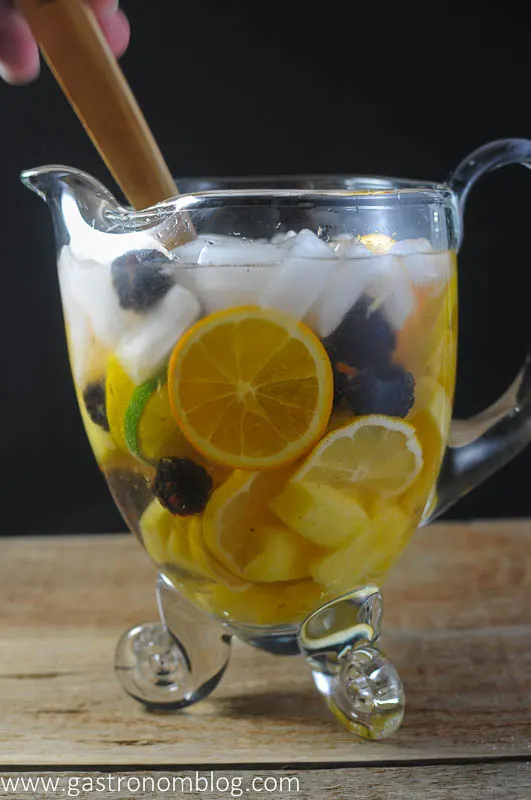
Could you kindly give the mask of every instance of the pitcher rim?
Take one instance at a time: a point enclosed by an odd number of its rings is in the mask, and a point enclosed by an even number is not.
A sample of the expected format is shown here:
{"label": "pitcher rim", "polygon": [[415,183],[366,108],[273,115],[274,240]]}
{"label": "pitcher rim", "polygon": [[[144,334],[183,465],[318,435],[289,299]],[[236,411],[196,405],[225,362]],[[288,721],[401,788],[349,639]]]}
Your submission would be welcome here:
{"label": "pitcher rim", "polygon": [[[144,209],[136,210],[121,204],[101,182],[85,171],[59,164],[50,164],[25,170],[21,174],[21,180],[27,186],[31,186],[33,177],[57,174],[81,179],[113,203],[118,211],[138,216],[155,211],[183,210],[238,201],[252,204],[265,205],[273,198],[289,201],[305,201],[325,202],[329,200],[335,204],[344,200],[366,202],[373,198],[377,200],[403,200],[409,204],[441,203],[452,199],[455,195],[453,189],[446,183],[383,176],[361,175],[351,175],[344,173],[304,173],[285,175],[270,175],[207,177],[177,177],[176,186],[192,182],[198,185],[233,184],[238,188],[223,188],[195,189],[183,192]],[[329,188],[333,183],[345,183],[345,187]],[[279,184],[260,188],[260,184]],[[305,187],[303,183],[316,185]]]}

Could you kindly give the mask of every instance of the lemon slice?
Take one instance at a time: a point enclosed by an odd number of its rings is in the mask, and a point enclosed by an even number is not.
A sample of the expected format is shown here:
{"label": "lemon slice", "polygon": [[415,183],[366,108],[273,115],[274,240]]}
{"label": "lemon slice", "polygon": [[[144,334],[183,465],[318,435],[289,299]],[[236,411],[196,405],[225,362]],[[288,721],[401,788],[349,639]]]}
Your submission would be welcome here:
{"label": "lemon slice", "polygon": [[352,590],[357,586],[377,581],[384,577],[387,572],[402,552],[415,528],[415,520],[397,506],[393,506],[376,517],[366,528],[365,534],[354,539],[348,546],[338,549],[315,563],[312,568],[312,577],[329,595],[340,595]]}
{"label": "lemon slice", "polygon": [[404,492],[415,480],[423,465],[422,451],[413,426],[403,421],[381,415],[369,415],[356,420],[329,433],[309,455],[292,480],[314,484],[318,491],[325,486],[350,494],[361,500],[366,492],[368,499],[375,494],[393,496]]}
{"label": "lemon slice", "polygon": [[275,310],[250,306],[219,311],[205,318],[188,330],[175,347],[169,364],[168,379],[172,409],[179,426],[192,445],[207,458],[227,466],[249,470],[268,469],[292,462],[309,450],[325,431],[331,413],[333,394],[333,378],[331,364],[322,344],[309,328],[288,314]]}
{"label": "lemon slice", "polygon": [[203,523],[200,517],[196,516],[190,518],[188,530],[190,553],[194,563],[199,571],[210,579],[214,583],[227,589],[227,591],[240,591],[246,588],[249,584],[245,581],[237,577],[224,567],[211,553],[205,544],[203,532]]}
{"label": "lemon slice", "polygon": [[308,576],[310,563],[318,551],[294,531],[287,528],[268,506],[270,499],[277,494],[287,479],[285,472],[248,473],[238,470],[211,496],[204,513],[203,535],[207,548],[228,571],[239,578],[256,582],[268,582],[297,580]]}

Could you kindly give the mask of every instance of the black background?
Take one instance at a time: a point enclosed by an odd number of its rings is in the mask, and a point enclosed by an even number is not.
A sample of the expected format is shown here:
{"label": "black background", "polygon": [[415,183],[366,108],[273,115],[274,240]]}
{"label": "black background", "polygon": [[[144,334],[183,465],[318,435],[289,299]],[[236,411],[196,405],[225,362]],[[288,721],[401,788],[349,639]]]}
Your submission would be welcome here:
{"label": "black background", "polygon": [[[309,173],[387,174],[441,181],[467,153],[489,140],[510,136],[531,137],[530,68],[531,16],[520,3],[473,6],[430,3],[417,7],[406,4],[272,1],[266,3],[178,0],[122,0],[132,26],[132,43],[121,63],[173,172],[183,176]],[[21,169],[53,162],[84,168],[115,189],[91,144],[46,69],[37,83],[25,88],[0,87],[0,364],[1,533],[119,531],[125,527],[114,507],[85,440],[69,374],[56,275],[51,221],[44,205],[18,183]],[[460,345],[456,414],[461,417],[478,411],[502,393],[520,366],[529,342],[529,301],[531,174],[513,166],[487,177],[471,195],[466,216],[466,240],[460,255]],[[530,449],[450,511],[453,517],[522,516],[531,514]]]}

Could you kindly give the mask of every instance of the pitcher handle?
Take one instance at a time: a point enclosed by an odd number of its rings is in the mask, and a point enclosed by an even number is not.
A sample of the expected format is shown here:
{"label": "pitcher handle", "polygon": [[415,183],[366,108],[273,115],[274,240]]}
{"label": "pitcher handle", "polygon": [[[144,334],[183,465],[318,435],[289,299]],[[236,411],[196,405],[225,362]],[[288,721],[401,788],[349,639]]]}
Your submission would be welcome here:
{"label": "pitcher handle", "polygon": [[[434,509],[427,513],[423,523],[433,520],[476,486],[485,480],[511,460],[531,442],[531,352],[527,357],[522,368],[509,388],[494,404],[482,412],[466,420],[453,420],[446,452],[437,486],[437,497]],[[448,183],[457,196],[461,218],[464,212],[466,201],[470,190],[483,175],[505,165],[518,164],[531,168],[531,141],[523,139],[504,139],[487,144],[476,150],[458,165]]]}

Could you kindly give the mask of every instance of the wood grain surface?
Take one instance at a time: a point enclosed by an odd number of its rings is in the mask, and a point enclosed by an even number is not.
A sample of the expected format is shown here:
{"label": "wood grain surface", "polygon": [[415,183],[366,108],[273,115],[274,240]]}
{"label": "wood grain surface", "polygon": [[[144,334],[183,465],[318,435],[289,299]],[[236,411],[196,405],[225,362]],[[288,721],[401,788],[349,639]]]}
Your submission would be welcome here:
{"label": "wood grain surface", "polygon": [[[438,761],[450,763],[462,762],[479,797],[488,798],[511,774],[528,792],[514,797],[530,797],[528,765],[503,761],[531,758],[531,521],[437,524],[419,532],[385,588],[384,647],[403,677],[408,697],[405,725],[395,737],[382,743],[360,743],[334,721],[317,695],[303,658],[276,658],[236,642],[227,674],[217,691],[204,702],[182,713],[150,714],[123,693],[113,674],[113,653],[118,636],[130,625],[155,618],[154,569],[132,537],[112,536],[2,539],[0,566],[1,627],[0,648],[0,765],[111,765],[238,768],[244,765],[350,766],[357,797],[456,797],[427,790],[437,778]],[[393,770],[420,770],[409,795],[393,794]],[[389,794],[374,794],[372,765],[388,766]],[[339,773],[319,770],[320,793],[299,796],[333,796]],[[481,760],[492,772],[492,781],[465,760]]]}

